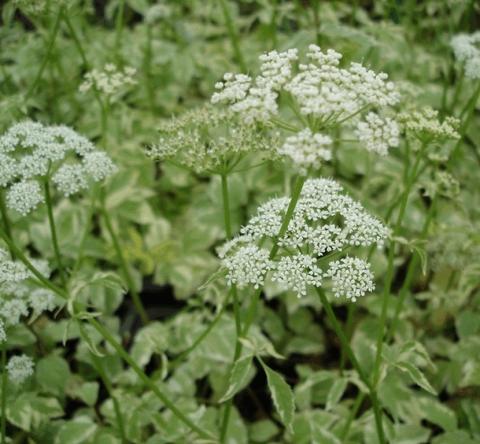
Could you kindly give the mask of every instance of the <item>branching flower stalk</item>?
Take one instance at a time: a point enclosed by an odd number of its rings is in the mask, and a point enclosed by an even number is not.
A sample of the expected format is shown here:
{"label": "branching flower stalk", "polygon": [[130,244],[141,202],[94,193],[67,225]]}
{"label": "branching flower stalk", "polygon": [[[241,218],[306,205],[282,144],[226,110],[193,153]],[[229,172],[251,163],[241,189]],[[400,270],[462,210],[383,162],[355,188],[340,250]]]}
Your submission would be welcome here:
{"label": "branching flower stalk", "polygon": [[[304,176],[299,176],[296,181],[288,208],[286,212],[280,229],[275,239],[269,254],[270,261],[274,259],[278,251],[278,240],[284,236],[287,230],[294,213],[295,209],[306,179]],[[248,309],[241,333],[241,337],[246,337],[254,320],[258,304],[262,290],[262,288],[255,291],[251,298],[250,304]],[[224,443],[227,434],[233,399],[229,399],[226,403],[221,424],[220,438],[220,442]],[[234,355],[233,362],[236,362],[241,355],[243,348],[243,344],[237,339]]]}

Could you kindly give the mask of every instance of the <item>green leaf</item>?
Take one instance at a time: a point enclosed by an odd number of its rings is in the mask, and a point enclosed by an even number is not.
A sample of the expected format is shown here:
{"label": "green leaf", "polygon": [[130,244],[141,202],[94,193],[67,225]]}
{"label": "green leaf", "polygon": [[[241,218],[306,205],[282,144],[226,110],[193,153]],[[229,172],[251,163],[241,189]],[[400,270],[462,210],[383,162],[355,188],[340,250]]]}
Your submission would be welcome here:
{"label": "green leaf", "polygon": [[445,431],[452,431],[457,429],[457,419],[454,411],[445,405],[440,403],[436,400],[428,398],[417,399],[419,404],[424,418],[430,422],[439,426]]}
{"label": "green leaf", "polygon": [[425,390],[430,393],[436,396],[437,394],[436,390],[433,388],[423,373],[414,365],[408,362],[399,362],[394,365],[404,372],[408,374],[412,381]]}
{"label": "green leaf", "polygon": [[66,422],[60,429],[55,439],[54,444],[82,444],[88,441],[95,433],[97,426],[90,418],[86,417],[81,417],[72,421]]}
{"label": "green leaf", "polygon": [[64,413],[57,399],[41,397],[33,393],[24,393],[7,403],[7,419],[13,424],[19,428],[26,431],[30,431],[38,428],[40,424],[45,423],[54,418],[62,417]]}
{"label": "green leaf", "polygon": [[345,378],[340,378],[335,380],[330,389],[328,393],[326,405],[326,411],[331,410],[332,407],[337,404],[343,395],[345,391],[349,381]]}
{"label": "green leaf", "polygon": [[283,424],[288,428],[291,426],[295,409],[294,398],[292,391],[290,387],[279,373],[273,370],[266,365],[260,358],[259,360],[265,372],[270,393],[275,407]]}
{"label": "green leaf", "polygon": [[70,370],[67,362],[59,356],[52,355],[38,361],[35,374],[37,382],[44,391],[59,396],[64,394],[66,385],[70,376]]}
{"label": "green leaf", "polygon": [[242,357],[235,362],[231,371],[230,374],[228,387],[225,393],[219,401],[221,404],[231,398],[243,388],[248,380],[248,376],[250,372],[252,365],[252,355],[248,355],[243,357]]}
{"label": "green leaf", "polygon": [[96,402],[98,397],[99,386],[98,382],[86,382],[75,388],[72,392],[72,394],[74,397],[79,399],[89,406],[93,406]]}

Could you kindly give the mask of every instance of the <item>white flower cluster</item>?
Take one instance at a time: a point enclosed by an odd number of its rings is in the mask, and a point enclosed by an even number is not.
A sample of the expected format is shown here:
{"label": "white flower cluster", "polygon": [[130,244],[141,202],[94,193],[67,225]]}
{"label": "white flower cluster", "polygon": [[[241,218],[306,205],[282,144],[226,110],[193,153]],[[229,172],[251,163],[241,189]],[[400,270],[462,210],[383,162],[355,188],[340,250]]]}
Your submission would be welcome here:
{"label": "white flower cluster", "polygon": [[[20,262],[11,260],[7,252],[0,248],[0,342],[2,337],[6,338],[7,328],[19,323],[22,317],[26,317],[31,313],[34,317],[39,316],[42,312],[54,310],[57,306],[57,299],[53,292],[49,290],[33,286],[31,279],[33,277],[29,270]],[[47,277],[49,277],[50,272],[46,263],[38,260],[32,260],[36,267]]]}
{"label": "white flower cluster", "polygon": [[46,177],[50,177],[57,187],[65,196],[69,196],[87,188],[91,181],[97,182],[104,179],[116,171],[116,167],[108,156],[104,153],[96,150],[93,144],[87,139],[66,126],[46,126],[36,122],[26,121],[12,125],[0,138],[0,186],[7,188],[6,202],[8,207],[17,211],[24,216],[38,206],[44,199],[41,185]]}
{"label": "white flower cluster", "polygon": [[5,328],[4,322],[1,319],[0,322],[0,343],[5,342],[7,338]]}
{"label": "white flower cluster", "polygon": [[333,124],[371,106],[379,108],[397,104],[400,97],[393,83],[388,81],[387,74],[374,72],[357,63],[353,63],[346,69],[339,66],[342,55],[332,49],[322,52],[318,46],[311,44],[306,55],[308,64],[299,64],[297,71],[294,66],[298,59],[298,51],[293,49],[280,53],[273,51],[260,57],[261,65],[259,75],[253,79],[249,75],[226,73],[222,82],[216,84],[217,92],[212,95],[212,103],[227,103],[233,111],[240,113],[246,121],[266,121],[280,112],[277,100],[283,90],[295,98],[299,110],[305,116],[319,118],[324,125]]}
{"label": "white flower cluster", "polygon": [[451,41],[451,46],[453,50],[455,57],[459,62],[464,64],[465,74],[466,77],[472,79],[480,79],[480,31],[470,34],[460,34],[453,37]]}
{"label": "white flower cluster", "polygon": [[398,119],[405,129],[421,139],[456,139],[460,138],[460,134],[457,132],[460,122],[457,118],[449,116],[444,119],[443,122],[440,122],[438,112],[430,107],[426,107],[421,109],[399,114]]}
{"label": "white flower cluster", "polygon": [[[335,296],[343,296],[353,300],[373,289],[373,276],[368,272],[369,264],[359,258],[344,258],[337,261],[330,261],[328,253],[341,253],[348,248],[376,244],[381,245],[390,232],[378,219],[371,215],[358,203],[348,196],[342,193],[342,187],[335,181],[328,179],[311,179],[306,181],[285,235],[278,239],[280,254],[278,259],[269,257],[268,249],[258,247],[258,243],[268,240],[274,242],[280,230],[283,218],[290,202],[290,198],[279,198],[273,199],[260,206],[257,213],[241,231],[240,235],[222,246],[220,255],[227,270],[227,278],[230,285],[234,283],[240,286],[253,285],[259,289],[264,283],[267,276],[271,271],[271,279],[294,291],[300,296],[305,295],[308,286],[320,287],[325,279],[330,279]],[[329,261],[329,269],[322,272],[321,265],[323,261]]]}
{"label": "white flower cluster", "polygon": [[239,160],[245,155],[252,153],[258,153],[268,159],[276,158],[277,154],[275,150],[278,145],[278,133],[271,131],[264,131],[251,124],[240,121],[234,113],[207,105],[185,113],[181,117],[170,119],[160,129],[161,137],[157,143],[148,149],[147,155],[158,160],[170,160],[198,173],[214,172],[219,168]]}
{"label": "white flower cluster", "polygon": [[8,373],[8,376],[11,381],[16,384],[21,384],[28,378],[33,375],[34,369],[34,364],[33,360],[29,357],[25,355],[18,356],[14,356],[10,358],[6,368]]}
{"label": "white flower cluster", "polygon": [[325,275],[331,278],[332,282],[332,291],[336,297],[341,297],[346,294],[353,302],[358,298],[374,290],[374,277],[370,269],[370,264],[362,259],[350,257],[345,257],[340,260],[330,262],[329,267]]}
{"label": "white flower cluster", "polygon": [[277,114],[278,110],[277,99],[280,91],[286,84],[292,76],[292,63],[298,59],[297,49],[292,49],[282,52],[272,51],[259,57],[262,63],[260,67],[260,74],[254,79],[247,75],[241,74],[225,73],[222,82],[218,82],[215,86],[218,92],[214,93],[211,99],[212,103],[229,103],[233,111],[241,114],[245,121],[249,123],[257,121],[266,121],[273,115]]}
{"label": "white flower cluster", "polygon": [[281,155],[290,158],[293,164],[300,174],[306,175],[310,168],[317,168],[321,165],[322,161],[330,161],[332,156],[330,148],[332,141],[330,137],[319,133],[314,133],[308,128],[307,128],[287,138],[282,146],[276,151]]}
{"label": "white flower cluster", "polygon": [[365,121],[359,121],[355,133],[359,140],[364,143],[367,150],[372,151],[384,156],[388,154],[389,147],[398,147],[400,142],[399,138],[400,132],[398,124],[390,118],[382,118],[377,114],[373,112],[369,112],[365,117]]}
{"label": "white flower cluster", "polygon": [[83,83],[79,87],[80,92],[85,93],[93,88],[102,93],[108,96],[116,94],[123,88],[138,83],[134,77],[136,73],[136,69],[132,67],[127,67],[123,69],[119,69],[116,65],[110,63],[105,65],[104,70],[102,71],[95,69],[85,74]]}

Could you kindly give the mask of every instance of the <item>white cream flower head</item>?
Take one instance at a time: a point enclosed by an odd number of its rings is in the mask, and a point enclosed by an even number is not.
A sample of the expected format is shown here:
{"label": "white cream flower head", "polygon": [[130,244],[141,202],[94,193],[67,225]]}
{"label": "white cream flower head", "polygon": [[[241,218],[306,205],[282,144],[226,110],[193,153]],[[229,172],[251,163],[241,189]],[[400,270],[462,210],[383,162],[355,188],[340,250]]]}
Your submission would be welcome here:
{"label": "white cream flower head", "polygon": [[[269,276],[274,281],[302,296],[306,294],[308,286],[319,287],[330,282],[335,296],[343,296],[353,300],[373,290],[373,277],[368,272],[368,264],[361,259],[346,257],[333,262],[329,257],[333,254],[342,256],[349,249],[375,244],[381,245],[390,232],[380,221],[370,214],[357,202],[343,193],[342,187],[335,181],[328,179],[310,179],[306,181],[285,235],[278,240],[279,250],[278,258],[271,258],[268,253],[279,232],[283,218],[290,202],[290,198],[275,198],[260,206],[257,212],[241,230],[239,236],[228,242],[220,249],[223,264],[227,271],[228,284],[251,285],[257,288],[261,287]],[[325,264],[328,270],[322,269]],[[351,279],[347,279],[349,271]]]}
{"label": "white cream flower head", "polygon": [[[51,290],[36,287],[34,276],[21,262],[10,259],[9,254],[4,250],[0,248],[0,323],[3,328],[3,332],[6,334],[5,328],[18,324],[23,317],[27,317],[31,313],[37,316],[46,311],[53,311],[58,305],[58,299]],[[34,264],[47,279],[50,275],[50,271],[44,262],[31,259]]]}
{"label": "white cream flower head", "polygon": [[294,98],[296,107],[303,116],[317,118],[325,125],[332,125],[372,106],[378,108],[395,105],[399,100],[400,96],[393,83],[389,81],[387,74],[374,72],[357,63],[351,63],[348,68],[340,68],[342,55],[331,49],[323,53],[317,45],[311,44],[306,55],[306,63],[301,63],[296,67],[299,58],[297,49],[292,49],[279,53],[275,51],[260,56],[260,74],[253,78],[247,75],[229,73],[225,74],[222,81],[216,84],[217,91],[212,96],[211,103],[223,103],[228,105],[232,111],[239,113],[247,122],[255,121],[266,122],[280,113],[278,99],[281,93],[287,93]]}
{"label": "white cream flower head", "polygon": [[278,150],[279,154],[290,159],[297,170],[300,174],[306,175],[309,169],[314,168],[319,168],[323,162],[331,160],[332,155],[331,152],[332,139],[328,136],[318,133],[313,133],[308,127],[292,136],[287,137],[284,143]]}
{"label": "white cream flower head", "polygon": [[70,128],[62,125],[56,126],[46,126],[37,122],[26,121],[12,125],[0,138],[0,186],[6,187],[6,200],[7,206],[23,215],[28,214],[44,201],[43,185],[49,176],[52,181],[66,197],[88,188],[91,182],[99,182],[115,172],[116,168],[111,160],[104,152],[98,151],[90,141]]}
{"label": "white cream flower head", "polygon": [[425,107],[423,108],[401,113],[398,117],[399,121],[403,126],[407,132],[421,139],[456,139],[460,138],[460,134],[457,132],[460,122],[457,118],[449,116],[442,121],[439,120],[439,112],[430,107]]}
{"label": "white cream flower head", "polygon": [[235,164],[245,156],[249,154],[258,154],[267,160],[277,157],[278,135],[276,131],[268,131],[251,124],[243,122],[231,111],[223,110],[207,105],[187,112],[164,123],[159,129],[160,137],[156,144],[148,148],[147,155],[157,160],[169,161],[187,168],[199,174],[208,172],[213,173],[226,166]]}
{"label": "white cream flower head", "polygon": [[472,79],[480,79],[480,31],[476,32],[471,34],[459,34],[453,37],[450,43],[454,53],[455,57],[460,63],[464,64],[465,74],[466,77]]}
{"label": "white cream flower head", "polygon": [[121,69],[113,64],[106,64],[103,70],[99,70],[95,69],[85,74],[83,83],[80,85],[79,90],[81,93],[85,93],[92,89],[94,89],[103,94],[111,96],[119,92],[129,86],[137,84],[137,80],[135,79],[136,69],[132,67],[128,67]]}
{"label": "white cream flower head", "polygon": [[10,381],[16,384],[22,384],[28,378],[33,375],[34,369],[34,364],[33,360],[29,357],[25,355],[20,355],[11,357],[6,367]]}
{"label": "white cream flower head", "polygon": [[377,113],[370,112],[365,116],[365,120],[359,121],[355,133],[361,143],[363,143],[368,151],[372,151],[384,156],[388,154],[388,149],[391,147],[398,147],[400,142],[399,138],[400,134],[400,130],[398,124],[393,120],[387,117],[382,119]]}

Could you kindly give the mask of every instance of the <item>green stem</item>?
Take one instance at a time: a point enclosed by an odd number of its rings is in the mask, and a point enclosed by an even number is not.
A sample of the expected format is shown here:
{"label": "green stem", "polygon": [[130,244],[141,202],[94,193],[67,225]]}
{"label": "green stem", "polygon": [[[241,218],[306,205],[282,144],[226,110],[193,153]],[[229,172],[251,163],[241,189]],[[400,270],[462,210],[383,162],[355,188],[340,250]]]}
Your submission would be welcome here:
{"label": "green stem", "polygon": [[91,229],[92,221],[95,211],[95,204],[96,196],[95,192],[97,188],[95,186],[92,192],[91,201],[90,203],[86,221],[84,230],[79,246],[77,253],[77,258],[72,270],[72,274],[78,271],[82,263],[84,256],[85,244],[87,240]]}
{"label": "green stem", "polygon": [[350,412],[349,416],[341,433],[340,434],[340,440],[342,443],[347,442],[348,434],[352,423],[357,414],[362,403],[365,398],[366,394],[360,391],[357,396],[354,403],[352,410]]}
{"label": "green stem", "polygon": [[6,415],[7,395],[6,397],[8,383],[7,378],[7,372],[6,368],[7,364],[7,351],[6,342],[4,342],[2,346],[1,356],[2,378],[2,383],[1,406],[1,444],[7,444],[6,437]]}
{"label": "green stem", "polygon": [[41,78],[50,58],[54,45],[60,26],[61,21],[63,16],[63,7],[61,7],[55,20],[55,21],[50,39],[49,43],[48,41],[47,51],[38,71],[34,81],[28,90],[25,96],[25,100],[31,96],[35,90]]}
{"label": "green stem", "polygon": [[[270,259],[273,260],[277,253],[279,248],[278,244],[278,240],[284,236],[288,228],[288,226],[292,217],[306,179],[304,176],[299,176],[294,186],[290,202],[284,217],[278,234],[275,239],[269,255]],[[241,334],[241,336],[247,336],[249,330],[253,322],[262,290],[260,288],[254,293],[248,310],[247,315]],[[221,428],[221,442],[224,442],[228,428],[229,419],[233,400],[228,400],[224,410]],[[233,362],[237,361],[241,355],[243,347],[240,341],[237,341],[234,356]]]}
{"label": "green stem", "polygon": [[381,444],[385,444],[385,439],[382,422],[381,411],[375,388],[371,383],[367,375],[362,368],[351,348],[347,337],[343,331],[342,327],[336,317],[331,305],[323,291],[317,287],[316,291],[324,308],[328,318],[348,358],[358,374],[363,383],[369,388],[369,396],[372,403],[378,437]]}
{"label": "green stem", "polygon": [[[373,373],[373,384],[375,388],[377,385],[380,373],[380,368],[382,357],[384,335],[391,289],[394,273],[394,262],[396,241],[392,240],[390,244],[386,277],[382,299],[382,305],[380,319],[380,325],[377,340],[377,347],[375,363]],[[397,236],[401,227],[406,208],[411,191],[416,180],[421,160],[428,142],[424,142],[421,148],[413,168],[413,170],[407,182],[405,190],[401,200],[400,207],[396,222],[393,231],[393,237]]]}
{"label": "green stem", "polygon": [[[224,219],[226,238],[229,239],[232,237],[231,214],[230,210],[228,182],[227,174],[221,174],[222,192],[222,197],[224,212]],[[238,339],[241,334],[240,310],[239,306],[237,289],[235,285],[233,285],[231,290],[232,290],[233,299],[234,303],[234,311],[237,339],[236,343],[238,344]]]}
{"label": "green stem", "polygon": [[82,62],[86,68],[89,68],[89,64],[84,50],[81,44],[81,42],[77,34],[69,17],[69,14],[65,14],[64,17],[65,22],[77,49],[82,60]]}
{"label": "green stem", "polygon": [[115,350],[118,354],[137,374],[143,382],[163,403],[173,414],[201,437],[206,439],[210,439],[214,438],[211,434],[195,424],[193,421],[180,410],[176,406],[159,388],[143,371],[132,358],[114,338],[107,329],[100,324],[96,319],[91,318],[87,320]]}
{"label": "green stem", "polygon": [[231,43],[235,57],[236,61],[243,72],[247,72],[247,67],[240,46],[240,41],[237,30],[235,26],[234,22],[230,14],[226,0],[219,0],[220,6],[222,10],[224,17],[227,30]]}
{"label": "green stem", "polygon": [[133,279],[130,272],[129,267],[124,255],[114,228],[108,211],[105,207],[104,202],[102,202],[101,210],[107,230],[110,236],[118,259],[133,302],[137,312],[142,320],[143,324],[147,324],[149,322],[149,318],[144,308],[138,293]]}
{"label": "green stem", "polygon": [[119,0],[118,13],[117,11],[116,22],[115,47],[115,56],[117,59],[117,61],[120,61],[120,47],[121,43],[124,20],[125,0]]}
{"label": "green stem", "polygon": [[44,187],[45,201],[47,209],[48,218],[52,242],[58,270],[62,284],[65,288],[66,284],[66,277],[62,262],[57,233],[53,211],[53,207],[50,190],[50,184],[48,179],[44,181]]}
{"label": "green stem", "polygon": [[[419,258],[418,255],[414,255],[411,259],[408,266],[406,275],[398,296],[394,314],[390,328],[386,335],[387,342],[389,342],[394,336],[398,326],[399,316],[403,307],[404,302],[410,288],[411,283],[419,262]],[[436,207],[436,197],[435,197],[430,207],[422,230],[421,237],[423,238],[427,235]]]}
{"label": "green stem", "polygon": [[108,377],[105,372],[101,361],[98,356],[93,353],[90,354],[96,370],[100,377],[113,403],[117,424],[120,434],[122,444],[127,444],[127,440],[125,430],[125,423],[120,407],[117,397],[114,394],[113,388]]}
{"label": "green stem", "polygon": [[[5,232],[10,239],[12,239],[12,230],[10,221],[6,207],[4,197],[4,191],[0,189],[0,211],[2,218],[4,228]],[[16,258],[15,257],[11,249],[10,251],[12,258]]]}
{"label": "green stem", "polygon": [[[128,353],[101,324],[94,319],[90,318],[85,321],[90,323],[100,334],[116,351],[123,360],[132,367],[135,372],[146,385],[164,404],[172,413],[200,436],[207,439],[213,438],[209,433],[198,427],[176,407],[171,400],[162,393],[158,387],[143,371],[133,360]],[[12,240],[8,238],[3,230],[0,230],[0,236],[14,252],[16,257],[24,263],[24,264],[41,283],[46,287],[50,289],[65,300],[69,299],[67,292],[63,289],[50,282],[29,260],[15,244]]]}
{"label": "green stem", "polygon": [[230,298],[231,292],[229,292],[225,301],[222,307],[213,320],[209,324],[205,329],[197,338],[192,344],[192,345],[178,355],[174,360],[170,362],[170,367],[175,368],[179,362],[183,361],[192,351],[196,349],[199,344],[204,340],[217,324],[220,320],[228,304]]}

